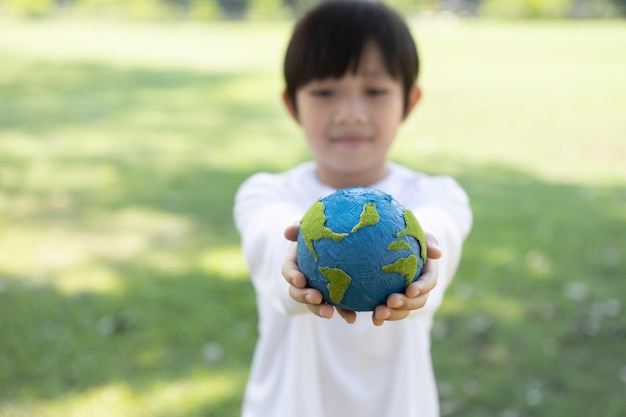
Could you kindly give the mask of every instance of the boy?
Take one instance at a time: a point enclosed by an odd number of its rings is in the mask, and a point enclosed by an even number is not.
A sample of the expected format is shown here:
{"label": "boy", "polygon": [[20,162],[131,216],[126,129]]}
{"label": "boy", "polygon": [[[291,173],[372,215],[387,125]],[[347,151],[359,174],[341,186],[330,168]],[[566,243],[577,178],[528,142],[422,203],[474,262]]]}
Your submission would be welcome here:
{"label": "boy", "polygon": [[[376,2],[335,0],[324,2],[305,15],[296,26],[285,55],[284,72],[286,86],[283,99],[289,113],[302,128],[315,160],[279,174],[259,173],[248,179],[236,193],[234,215],[257,296],[259,319],[259,336],[243,406],[243,417],[434,417],[439,415],[437,394],[430,356],[430,331],[434,314],[458,266],[463,242],[470,230],[472,218],[466,194],[452,178],[427,176],[389,162],[387,156],[399,126],[415,107],[422,93],[416,83],[419,65],[415,44],[403,19],[388,7]],[[428,259],[419,280],[407,287],[405,294],[393,294],[372,313],[357,313],[335,308],[322,302],[319,291],[306,287],[306,279],[297,268],[294,243],[299,227],[293,224],[318,199],[339,189],[357,185],[377,188],[390,194],[406,207],[411,208],[427,233]]]}

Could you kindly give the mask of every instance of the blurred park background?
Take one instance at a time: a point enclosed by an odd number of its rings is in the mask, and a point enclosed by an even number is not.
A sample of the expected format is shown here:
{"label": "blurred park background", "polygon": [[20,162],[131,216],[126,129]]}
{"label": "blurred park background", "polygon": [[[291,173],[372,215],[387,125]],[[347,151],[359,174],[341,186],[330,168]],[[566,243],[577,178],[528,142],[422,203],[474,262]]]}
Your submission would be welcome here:
{"label": "blurred park background", "polygon": [[[132,416],[137,417],[237,416],[256,336],[256,309],[231,216],[233,194],[244,179],[258,170],[279,171],[310,158],[298,129],[281,107],[281,59],[294,19],[312,2],[307,0],[1,0],[0,5],[0,417]],[[452,285],[433,329],[433,353],[444,416],[485,417],[575,416],[626,417],[626,28],[624,0],[396,0],[416,35],[423,62],[423,103],[403,128],[391,158],[419,171],[454,175],[470,194],[476,219],[456,281]]]}

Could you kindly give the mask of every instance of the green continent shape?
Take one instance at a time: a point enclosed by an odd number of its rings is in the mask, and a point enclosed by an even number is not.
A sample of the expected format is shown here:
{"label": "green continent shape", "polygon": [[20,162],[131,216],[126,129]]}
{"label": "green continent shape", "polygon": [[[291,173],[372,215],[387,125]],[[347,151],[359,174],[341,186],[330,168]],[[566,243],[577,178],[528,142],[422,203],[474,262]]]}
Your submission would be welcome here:
{"label": "green continent shape", "polygon": [[386,265],[382,267],[382,272],[395,272],[405,277],[407,287],[412,281],[417,271],[418,260],[415,255],[410,255],[405,258],[400,258],[392,264]]}
{"label": "green continent shape", "polygon": [[394,241],[390,243],[386,249],[389,250],[393,251],[398,250],[410,250],[411,248],[410,244],[404,240],[400,240],[398,241]]}
{"label": "green continent shape", "polygon": [[330,282],[327,286],[332,302],[336,304],[342,300],[351,282],[352,278],[342,270],[338,268],[324,267],[318,267],[323,276]]}
{"label": "green continent shape", "polygon": [[397,237],[409,236],[413,236],[419,242],[421,250],[420,254],[422,259],[426,261],[427,253],[426,245],[425,243],[424,232],[421,226],[412,211],[407,208],[404,212],[403,216],[406,224],[406,228],[402,231],[396,234]]}
{"label": "green continent shape", "polygon": [[360,222],[356,225],[355,225],[351,231],[353,233],[360,229],[365,227],[374,225],[378,223],[380,219],[375,203],[371,202],[364,205],[363,210],[360,217]]}
{"label": "green continent shape", "polygon": [[316,252],[313,246],[313,241],[324,239],[331,239],[338,242],[348,235],[347,233],[341,234],[336,233],[326,226],[325,225],[327,219],[324,212],[325,210],[325,206],[321,201],[317,201],[304,215],[301,222],[301,229],[304,241],[307,247],[312,254],[316,262],[319,260]]}

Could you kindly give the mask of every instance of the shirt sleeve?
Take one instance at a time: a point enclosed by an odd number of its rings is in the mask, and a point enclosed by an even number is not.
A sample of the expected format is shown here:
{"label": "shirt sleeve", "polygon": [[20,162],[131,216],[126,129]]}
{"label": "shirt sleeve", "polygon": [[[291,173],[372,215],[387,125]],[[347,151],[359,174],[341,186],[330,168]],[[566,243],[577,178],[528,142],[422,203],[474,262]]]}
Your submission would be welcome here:
{"label": "shirt sleeve", "polygon": [[308,312],[306,306],[293,300],[289,295],[289,285],[283,277],[281,271],[283,263],[292,243],[285,239],[283,233],[287,227],[300,219],[303,213],[299,206],[288,198],[288,191],[281,187],[279,179],[269,174],[256,174],[241,185],[235,197],[234,216],[235,223],[241,237],[243,255],[246,260],[257,295],[259,303],[265,304],[285,314],[298,314]]}
{"label": "shirt sleeve", "polygon": [[438,284],[430,294],[425,310],[437,309],[443,300],[445,290],[451,282],[457,270],[461,259],[463,243],[469,234],[473,219],[468,197],[464,190],[450,177],[434,177],[421,195],[419,201],[413,209],[414,214],[420,223],[424,231],[434,235],[442,252],[442,256],[438,261]]}

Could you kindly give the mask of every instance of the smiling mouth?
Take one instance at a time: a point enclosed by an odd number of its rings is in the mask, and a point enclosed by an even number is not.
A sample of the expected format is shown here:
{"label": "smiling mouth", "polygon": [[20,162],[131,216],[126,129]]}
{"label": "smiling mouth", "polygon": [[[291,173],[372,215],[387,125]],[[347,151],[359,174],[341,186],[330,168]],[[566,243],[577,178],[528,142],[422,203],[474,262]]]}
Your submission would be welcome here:
{"label": "smiling mouth", "polygon": [[365,136],[353,135],[347,135],[341,136],[331,138],[331,142],[351,147],[359,146],[370,142],[371,138]]}

